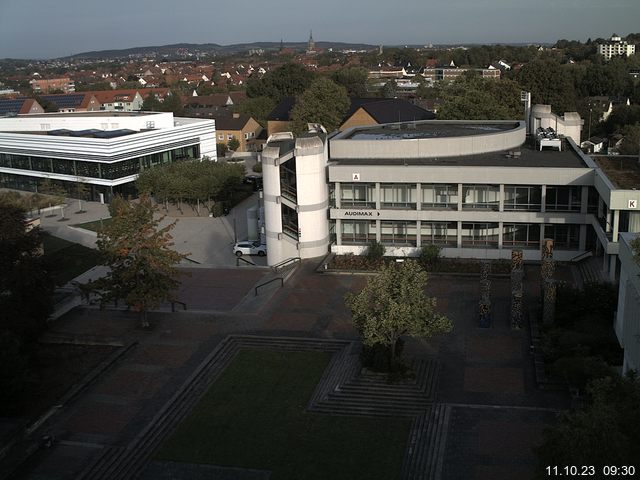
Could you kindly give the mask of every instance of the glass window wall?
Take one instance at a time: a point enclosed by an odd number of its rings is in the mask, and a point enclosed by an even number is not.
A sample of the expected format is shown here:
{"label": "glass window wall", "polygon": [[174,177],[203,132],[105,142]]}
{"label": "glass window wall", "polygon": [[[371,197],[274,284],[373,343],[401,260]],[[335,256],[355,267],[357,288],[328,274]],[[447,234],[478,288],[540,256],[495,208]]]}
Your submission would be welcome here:
{"label": "glass window wall", "polygon": [[420,228],[421,240],[422,245],[433,244],[443,246],[457,246],[457,222],[425,222],[423,221]]}
{"label": "glass window wall", "polygon": [[344,208],[375,208],[375,184],[367,183],[343,183],[341,186],[341,207]]}
{"label": "glass window wall", "polygon": [[357,245],[366,244],[376,240],[376,221],[351,220],[341,220],[341,238],[343,244],[353,244]]}
{"label": "glass window wall", "polygon": [[546,191],[546,198],[545,205],[546,211],[554,211],[579,212],[581,208],[581,198],[582,186],[547,186]]}
{"label": "glass window wall", "polygon": [[523,186],[505,185],[504,190],[504,211],[541,211],[541,186]]}
{"label": "glass window wall", "polygon": [[389,208],[416,209],[416,184],[381,184],[380,188],[381,202],[381,208]]}
{"label": "glass window wall", "polygon": [[497,248],[498,246],[499,232],[499,223],[467,223],[465,221],[462,225],[462,247],[474,247]]}
{"label": "glass window wall", "polygon": [[463,209],[472,209],[499,210],[499,185],[463,185]]}
{"label": "glass window wall", "polygon": [[417,226],[416,222],[400,221],[382,221],[380,226],[381,230],[381,243],[396,246],[415,246],[417,241]]}
{"label": "glass window wall", "polygon": [[503,247],[539,248],[540,244],[540,224],[503,224]]}
{"label": "glass window wall", "polygon": [[421,188],[421,195],[422,193],[421,203],[423,209],[457,209],[458,199],[458,184],[423,184]]}

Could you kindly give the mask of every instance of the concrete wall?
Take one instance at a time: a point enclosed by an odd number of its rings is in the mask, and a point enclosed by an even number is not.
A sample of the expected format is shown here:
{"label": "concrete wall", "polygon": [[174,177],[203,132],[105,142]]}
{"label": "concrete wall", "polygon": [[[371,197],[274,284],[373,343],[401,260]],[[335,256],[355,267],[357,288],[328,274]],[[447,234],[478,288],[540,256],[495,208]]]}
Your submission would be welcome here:
{"label": "concrete wall", "polygon": [[[348,139],[353,130],[346,131],[344,135],[340,135],[331,139],[331,157],[340,159],[361,158],[372,159],[453,157],[486,153],[517,149],[526,141],[526,127],[524,122],[501,122],[515,125],[511,130],[474,135],[451,137],[408,139],[360,140]],[[487,122],[458,121],[440,121],[435,124],[462,124],[485,123]],[[428,124],[432,121],[425,121],[418,124]]]}
{"label": "concrete wall", "polygon": [[617,312],[614,327],[620,343],[624,350],[624,357],[623,372],[640,369],[640,343],[637,338],[640,333],[640,265],[635,261],[630,242],[639,235],[629,234],[621,234],[619,256],[621,267]]}
{"label": "concrete wall", "polygon": [[0,118],[0,132],[36,132],[49,130],[66,129],[76,131],[90,129],[108,130],[123,129],[140,130],[148,128],[147,122],[154,122],[154,128],[159,129],[170,128],[174,126],[173,113],[148,113],[137,115],[122,115],[103,113],[97,115],[92,112],[78,112],[71,115],[54,113],[36,115],[22,115],[6,118]]}

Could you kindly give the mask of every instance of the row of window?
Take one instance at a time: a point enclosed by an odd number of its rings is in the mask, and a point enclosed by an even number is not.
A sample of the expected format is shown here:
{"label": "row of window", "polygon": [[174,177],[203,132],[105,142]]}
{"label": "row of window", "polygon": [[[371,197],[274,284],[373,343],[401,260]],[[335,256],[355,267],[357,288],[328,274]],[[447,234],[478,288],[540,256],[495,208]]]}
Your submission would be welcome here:
{"label": "row of window", "polygon": [[[462,247],[471,247],[498,248],[499,238],[501,232],[503,247],[539,248],[542,225],[521,223],[503,224],[501,230],[498,222],[461,222],[460,226]],[[384,244],[400,246],[416,246],[418,236],[422,245],[431,244],[447,247],[456,247],[458,243],[458,222],[421,222],[419,230],[416,222],[404,221],[380,221],[380,241]],[[377,239],[377,221],[349,220],[342,220],[340,231],[342,245],[362,245]],[[578,249],[580,225],[569,225],[545,224],[544,229],[544,237],[554,239],[555,248],[574,250]]]}
{"label": "row of window", "polygon": [[17,169],[69,175],[86,178],[116,179],[136,174],[147,168],[179,160],[199,158],[200,152],[199,145],[185,147],[111,163],[95,162],[44,157],[17,155],[0,153],[0,167],[5,167]]}
{"label": "row of window", "polygon": [[[424,209],[446,209],[457,210],[459,202],[458,184],[421,184],[420,189],[414,184],[380,184],[380,208],[391,209],[416,209],[418,204]],[[542,206],[542,186],[504,185],[503,203],[505,211],[540,211]],[[500,198],[500,185],[468,185],[462,186],[462,209],[499,210]],[[562,211],[577,212],[581,210],[582,186],[546,186],[545,209],[549,211]],[[376,208],[376,185],[372,183],[342,183],[340,187],[340,208]],[[590,212],[597,210],[598,195],[594,188],[590,187],[588,202],[588,208]],[[335,206],[335,189],[332,185],[332,206]]]}

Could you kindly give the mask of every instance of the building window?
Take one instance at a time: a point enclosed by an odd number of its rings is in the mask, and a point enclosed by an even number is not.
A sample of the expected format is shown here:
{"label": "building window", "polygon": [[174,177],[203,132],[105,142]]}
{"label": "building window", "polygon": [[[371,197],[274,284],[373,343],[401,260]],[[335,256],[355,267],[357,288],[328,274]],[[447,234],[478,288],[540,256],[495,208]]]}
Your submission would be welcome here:
{"label": "building window", "polygon": [[463,188],[463,209],[472,209],[499,210],[499,186],[495,185],[465,185]]}
{"label": "building window", "polygon": [[232,134],[228,134],[227,136],[227,140],[229,141],[234,139],[234,135]]}
{"label": "building window", "polygon": [[154,129],[155,127],[155,122],[153,121],[147,121],[146,124],[146,128],[149,129]]}
{"label": "building window", "polygon": [[219,134],[218,137],[219,140],[224,140],[224,134]]}
{"label": "building window", "polygon": [[416,222],[400,221],[382,221],[380,226],[381,234],[381,242],[384,244],[399,246],[416,246],[417,230],[417,226]]}
{"label": "building window", "polygon": [[351,220],[341,220],[341,238],[343,244],[351,244],[360,245],[369,243],[376,240],[376,221]]}
{"label": "building window", "polygon": [[422,196],[421,201],[423,209],[457,209],[458,199],[458,184],[431,184],[425,185],[423,184],[421,188]]}
{"label": "building window", "polygon": [[503,246],[530,248],[538,248],[540,245],[540,224],[503,224]]}
{"label": "building window", "polygon": [[462,247],[480,247],[497,248],[498,246],[499,232],[499,223],[466,223],[462,223]]}
{"label": "building window", "polygon": [[504,188],[504,211],[540,211],[541,207],[541,186],[518,186],[506,185]]}
{"label": "building window", "polygon": [[341,188],[340,196],[341,202],[341,208],[348,208],[353,207],[360,208],[375,208],[375,184],[359,183],[342,183]]}
{"label": "building window", "polygon": [[297,202],[297,188],[296,165],[296,159],[295,157],[290,160],[283,163],[280,167],[280,187],[282,196],[294,202]]}
{"label": "building window", "polygon": [[426,222],[422,221],[420,229],[421,241],[422,245],[431,244],[443,246],[457,246],[457,222]]}
{"label": "building window", "polygon": [[581,211],[581,193],[582,187],[578,186],[547,186],[546,193],[545,207],[547,211],[554,211],[577,212]]}
{"label": "building window", "polygon": [[293,209],[286,205],[282,204],[282,223],[283,233],[296,240],[299,238],[298,216],[297,212]]}
{"label": "building window", "polygon": [[381,202],[382,208],[393,208],[416,209],[416,186],[412,184],[381,184],[380,188]]}
{"label": "building window", "polygon": [[580,227],[579,225],[565,224],[547,224],[544,228],[544,237],[549,238],[554,240],[554,249],[567,250],[578,250],[579,246],[579,235]]}

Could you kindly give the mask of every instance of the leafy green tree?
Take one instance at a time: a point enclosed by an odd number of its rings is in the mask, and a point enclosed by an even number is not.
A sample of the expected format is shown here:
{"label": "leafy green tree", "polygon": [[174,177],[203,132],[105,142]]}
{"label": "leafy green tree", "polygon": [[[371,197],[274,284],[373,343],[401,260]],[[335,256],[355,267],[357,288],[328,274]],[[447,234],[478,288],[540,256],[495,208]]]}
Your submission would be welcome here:
{"label": "leafy green tree", "polygon": [[622,133],[624,137],[623,143],[620,148],[620,153],[624,155],[638,155],[640,152],[640,123],[637,123],[633,125],[627,125],[622,129]]}
{"label": "leafy green tree", "polygon": [[42,235],[40,227],[28,228],[25,222],[25,211],[16,205],[2,202],[0,207],[0,331],[9,331],[16,335],[21,342],[32,343],[45,326],[45,322],[52,309],[53,282],[49,273],[48,266],[41,255]]}
{"label": "leafy green tree", "polygon": [[149,92],[147,96],[144,98],[143,103],[141,109],[144,111],[160,111],[161,103],[157,98],[153,92]]}
{"label": "leafy green tree", "polygon": [[159,111],[166,112],[172,112],[176,116],[183,116],[184,112],[182,101],[179,93],[173,90],[170,95],[167,95],[164,100],[160,105]]}
{"label": "leafy green tree", "polygon": [[288,63],[276,69],[268,72],[260,78],[254,75],[249,78],[246,83],[246,91],[248,96],[252,98],[259,97],[268,97],[278,104],[285,97],[298,95],[307,89],[315,78],[315,74],[299,64]]}
{"label": "leafy green tree", "polygon": [[569,65],[563,66],[552,60],[535,60],[523,66],[524,67],[517,73],[516,79],[524,89],[532,93],[532,102],[535,104],[550,104],[555,112],[576,111],[576,92],[570,75],[568,75],[572,67]]}
{"label": "leafy green tree", "polygon": [[229,150],[235,151],[239,148],[240,144],[239,140],[235,137],[228,141],[227,145]]}
{"label": "leafy green tree", "polygon": [[346,112],[350,104],[350,102],[345,88],[338,85],[330,79],[321,77],[314,81],[304,93],[298,98],[294,107],[291,113],[291,125],[294,132],[301,133],[307,131],[307,123],[317,123],[321,124],[329,131],[334,131],[339,127]]}
{"label": "leafy green tree", "polygon": [[398,87],[396,82],[392,79],[385,83],[382,89],[382,96],[385,98],[395,98],[397,95],[397,91]]}
{"label": "leafy green tree", "polygon": [[543,444],[537,449],[539,466],[536,478],[549,478],[546,469],[547,465],[593,465],[597,472],[602,472],[603,467],[609,465],[635,465],[637,470],[637,460],[640,456],[640,388],[640,382],[635,375],[624,377],[616,375],[593,381],[588,390],[590,399],[587,405],[582,408],[562,414],[558,423],[545,431]]}
{"label": "leafy green tree", "polygon": [[364,288],[357,294],[348,293],[345,298],[346,304],[351,311],[355,328],[360,332],[364,345],[371,347],[381,344],[388,349],[390,368],[396,360],[396,346],[400,338],[406,335],[414,337],[431,337],[437,334],[446,333],[453,329],[450,320],[436,311],[436,299],[427,297],[425,293],[427,274],[415,261],[408,260],[401,263],[392,263],[383,266],[378,275],[369,278]]}
{"label": "leafy green tree", "polygon": [[224,157],[226,154],[228,150],[227,144],[223,142],[221,142],[216,144],[216,149],[218,158],[219,157]]}
{"label": "leafy green tree", "polygon": [[187,256],[171,250],[172,244],[170,231],[175,227],[175,222],[161,228],[159,225],[163,218],[154,218],[155,209],[149,197],[143,193],[138,202],[132,202],[116,197],[110,207],[112,221],[103,227],[98,234],[97,245],[103,259],[103,264],[110,268],[108,274],[104,277],[92,282],[88,287],[100,297],[101,302],[123,300],[133,310],[139,313],[142,327],[148,328],[147,312],[164,302],[173,300],[174,292],[180,283],[177,279],[179,272],[175,266]]}
{"label": "leafy green tree", "polygon": [[520,98],[521,87],[514,81],[506,79],[483,79],[476,74],[471,73],[462,76],[449,84],[440,87],[440,96],[444,101],[438,112],[438,119],[455,119],[490,120],[523,118],[524,110]]}
{"label": "leafy green tree", "polygon": [[333,81],[342,86],[347,90],[347,94],[352,97],[363,97],[367,95],[367,89],[366,85],[368,77],[368,72],[365,68],[358,66],[351,66],[335,71],[332,76]]}
{"label": "leafy green tree", "polygon": [[236,107],[236,112],[248,115],[255,119],[265,129],[267,125],[267,117],[276,105],[276,104],[271,98],[264,96],[261,97],[249,98]]}

